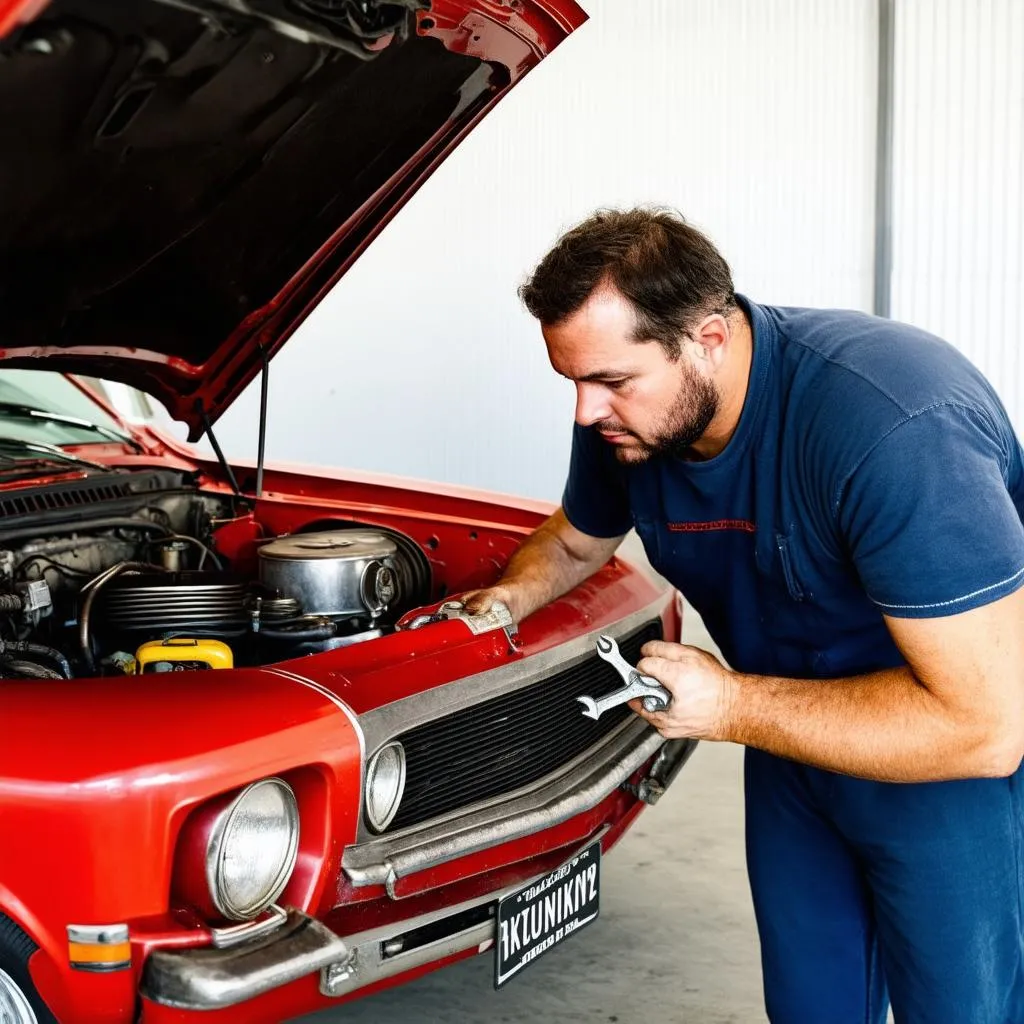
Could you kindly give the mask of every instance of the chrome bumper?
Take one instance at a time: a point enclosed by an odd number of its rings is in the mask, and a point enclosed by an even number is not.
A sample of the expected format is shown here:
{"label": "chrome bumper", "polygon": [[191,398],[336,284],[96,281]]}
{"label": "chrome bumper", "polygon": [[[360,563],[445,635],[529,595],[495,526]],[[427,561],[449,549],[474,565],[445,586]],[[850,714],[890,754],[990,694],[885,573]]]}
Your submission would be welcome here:
{"label": "chrome bumper", "polygon": [[[320,993],[333,998],[468,949],[483,953],[492,945],[496,929],[492,914],[479,920],[484,908],[537,879],[528,879],[457,905],[342,938],[314,918],[292,908],[279,928],[246,942],[219,949],[210,947],[153,952],[145,963],[140,994],[156,1004],[189,1010],[210,1010],[233,1006],[318,971]],[[645,752],[638,765],[661,747],[661,753],[640,788],[649,783],[660,796],[693,751],[695,741],[667,741],[654,733],[635,749]],[[452,929],[432,941],[410,946],[411,938],[421,928],[450,920]],[[475,920],[465,923],[465,916],[479,910]],[[624,780],[636,768],[623,772]]]}
{"label": "chrome bumper", "polygon": [[319,970],[321,993],[334,998],[392,976],[465,950],[485,951],[494,940],[495,926],[491,917],[407,950],[401,937],[447,918],[456,918],[519,888],[515,886],[439,912],[408,919],[383,929],[370,930],[342,939],[317,920],[290,908],[287,922],[274,934],[248,944],[220,950],[211,948],[153,952],[145,964],[140,991],[143,997],[159,1005],[194,1011],[212,1010],[231,1007]]}
{"label": "chrome bumper", "polygon": [[191,1010],[209,1010],[233,1006],[344,960],[350,955],[346,943],[320,922],[291,908],[283,924],[274,931],[248,942],[225,948],[206,947],[175,951],[156,950],[150,955],[144,967],[140,989],[142,996],[160,1005]]}

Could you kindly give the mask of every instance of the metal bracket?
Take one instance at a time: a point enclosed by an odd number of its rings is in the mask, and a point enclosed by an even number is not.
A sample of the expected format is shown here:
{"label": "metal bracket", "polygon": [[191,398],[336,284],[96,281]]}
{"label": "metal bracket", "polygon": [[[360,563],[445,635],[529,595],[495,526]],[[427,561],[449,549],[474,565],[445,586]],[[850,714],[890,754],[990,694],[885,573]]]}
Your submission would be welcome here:
{"label": "metal bracket", "polygon": [[649,806],[655,805],[664,793],[666,789],[655,780],[645,778],[637,785],[628,782],[623,784],[622,788]]}
{"label": "metal bracket", "polygon": [[652,806],[658,802],[697,746],[697,741],[693,739],[676,739],[666,741],[661,748],[648,773],[638,784],[626,782],[620,787],[635,796],[646,804]]}
{"label": "metal bracket", "polygon": [[321,994],[328,997],[333,997],[340,994],[339,989],[356,974],[358,966],[358,949],[353,948],[348,956],[341,961],[327,965],[321,969],[319,988]]}
{"label": "metal bracket", "polygon": [[250,921],[234,926],[211,930],[212,945],[216,948],[223,949],[269,934],[286,923],[288,916],[287,911],[275,904],[271,904],[267,911],[268,916],[262,920]]}
{"label": "metal bracket", "polygon": [[432,615],[421,615],[411,621],[407,628],[416,629],[431,623],[456,619],[464,622],[474,636],[500,629],[505,633],[511,653],[515,652],[519,643],[518,627],[506,605],[499,601],[495,601],[488,612],[474,615],[467,612],[460,601],[455,600],[444,602]]}

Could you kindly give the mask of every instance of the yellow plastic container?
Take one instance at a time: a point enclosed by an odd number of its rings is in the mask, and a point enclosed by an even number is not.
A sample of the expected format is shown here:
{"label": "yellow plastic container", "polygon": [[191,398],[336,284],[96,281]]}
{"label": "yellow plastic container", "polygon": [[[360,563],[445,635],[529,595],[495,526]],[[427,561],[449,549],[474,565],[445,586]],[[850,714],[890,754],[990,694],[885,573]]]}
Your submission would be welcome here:
{"label": "yellow plastic container", "polygon": [[208,669],[224,669],[233,667],[233,653],[230,647],[222,641],[202,638],[175,637],[164,640],[149,641],[141,645],[136,651],[134,673],[199,670]]}

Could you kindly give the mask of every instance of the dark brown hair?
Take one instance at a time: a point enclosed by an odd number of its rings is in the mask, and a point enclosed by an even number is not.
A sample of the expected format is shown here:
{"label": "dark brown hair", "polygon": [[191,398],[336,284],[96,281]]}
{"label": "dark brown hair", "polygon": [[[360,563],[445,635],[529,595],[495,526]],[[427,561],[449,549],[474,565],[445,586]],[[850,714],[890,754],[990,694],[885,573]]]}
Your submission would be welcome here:
{"label": "dark brown hair", "polygon": [[562,236],[518,291],[529,312],[544,325],[556,325],[576,312],[600,284],[611,284],[632,305],[635,316],[634,340],[659,342],[674,361],[681,353],[680,339],[702,318],[715,312],[725,315],[737,305],[729,266],[710,240],[672,211],[640,208],[629,210],[600,210]]}

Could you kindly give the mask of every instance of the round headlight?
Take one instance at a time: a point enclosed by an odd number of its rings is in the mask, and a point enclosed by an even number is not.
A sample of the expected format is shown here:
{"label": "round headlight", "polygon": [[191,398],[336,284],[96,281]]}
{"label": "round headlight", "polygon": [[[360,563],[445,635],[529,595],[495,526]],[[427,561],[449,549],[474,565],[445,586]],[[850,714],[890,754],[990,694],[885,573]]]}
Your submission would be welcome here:
{"label": "round headlight", "polygon": [[404,747],[398,742],[392,742],[378,750],[371,760],[367,769],[365,801],[368,823],[375,832],[382,832],[390,824],[398,810],[404,790],[406,774],[406,761]]}
{"label": "round headlight", "polygon": [[219,911],[232,920],[246,920],[256,917],[278,897],[287,883],[297,859],[299,826],[297,802],[290,786],[280,779],[268,778],[250,785],[226,808],[212,830],[207,850],[207,876],[213,901]]}

